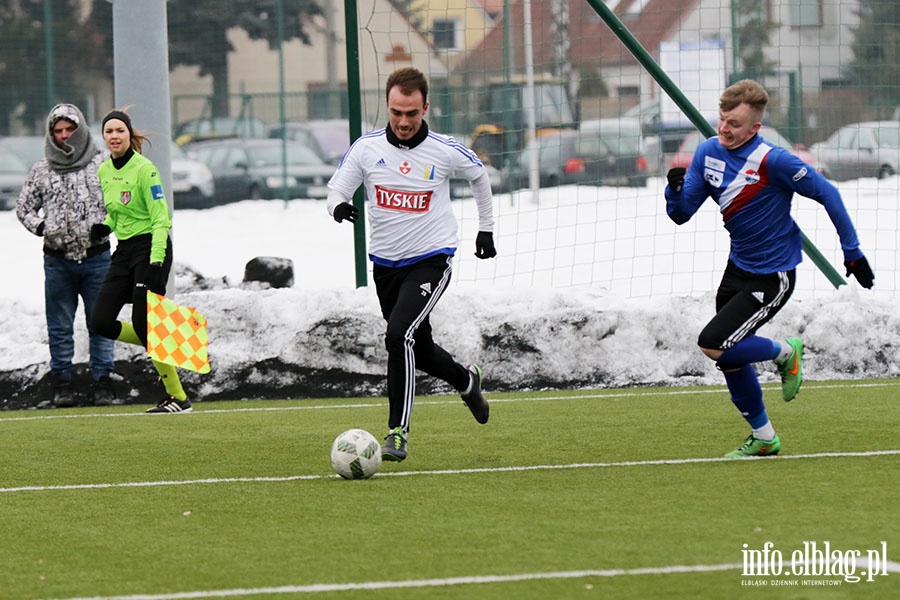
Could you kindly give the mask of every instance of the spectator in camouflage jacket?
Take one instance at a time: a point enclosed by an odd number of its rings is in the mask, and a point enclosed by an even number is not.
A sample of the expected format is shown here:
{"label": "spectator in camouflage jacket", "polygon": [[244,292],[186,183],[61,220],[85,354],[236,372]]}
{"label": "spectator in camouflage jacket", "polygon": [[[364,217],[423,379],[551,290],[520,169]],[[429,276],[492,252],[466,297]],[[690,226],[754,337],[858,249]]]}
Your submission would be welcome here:
{"label": "spectator in camouflage jacket", "polygon": [[26,229],[43,239],[45,290],[45,305],[50,355],[50,371],[54,387],[53,403],[57,406],[75,406],[78,397],[73,385],[74,325],[79,295],[82,299],[89,337],[90,370],[92,378],[90,397],[95,405],[113,404],[114,397],[110,376],[114,368],[114,342],[95,333],[89,324],[94,302],[110,263],[110,244],[108,238],[92,241],[90,236],[91,224],[104,221],[106,214],[97,168],[108,156],[108,151],[98,150],[81,110],[71,104],[58,104],[48,114],[44,157],[32,166],[17,202],[17,216]]}

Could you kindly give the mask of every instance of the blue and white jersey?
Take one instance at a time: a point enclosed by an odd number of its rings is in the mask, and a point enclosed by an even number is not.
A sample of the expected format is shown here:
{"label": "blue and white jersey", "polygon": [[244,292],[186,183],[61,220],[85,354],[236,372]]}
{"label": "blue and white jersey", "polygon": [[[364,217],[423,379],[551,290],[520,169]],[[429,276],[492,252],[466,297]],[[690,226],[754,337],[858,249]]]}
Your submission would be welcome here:
{"label": "blue and white jersey", "polygon": [[824,206],[838,233],[846,261],[862,257],[856,232],[837,189],[818,172],[785,149],[768,143],[758,134],[742,146],[733,150],[725,149],[714,136],[700,145],[686,174],[682,190],[679,194],[666,187],[667,213],[677,225],[688,221],[708,197],[712,198],[717,204],[731,239],[730,259],[740,268],[751,273],[766,274],[791,270],[802,261],[802,233],[791,216],[791,203],[794,192],[812,199]]}
{"label": "blue and white jersey", "polygon": [[377,264],[394,267],[407,265],[437,254],[454,254],[459,243],[458,224],[451,206],[449,182],[452,177],[488,184],[485,191],[485,185],[472,185],[479,212],[479,231],[493,231],[492,200],[488,178],[482,163],[472,151],[450,137],[431,132],[412,148],[391,144],[386,128],[363,135],[351,146],[328,184],[329,188],[349,200],[360,185],[365,186],[370,234],[369,245],[370,259]]}

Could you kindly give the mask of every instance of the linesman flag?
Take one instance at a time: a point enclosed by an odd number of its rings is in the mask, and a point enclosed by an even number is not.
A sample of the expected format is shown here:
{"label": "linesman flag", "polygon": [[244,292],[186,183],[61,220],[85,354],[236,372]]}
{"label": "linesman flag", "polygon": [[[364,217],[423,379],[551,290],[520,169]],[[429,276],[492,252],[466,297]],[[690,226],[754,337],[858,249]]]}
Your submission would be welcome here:
{"label": "linesman flag", "polygon": [[150,358],[171,365],[200,373],[208,373],[210,369],[207,350],[208,343],[207,320],[193,307],[180,306],[170,299],[147,290],[147,348]]}

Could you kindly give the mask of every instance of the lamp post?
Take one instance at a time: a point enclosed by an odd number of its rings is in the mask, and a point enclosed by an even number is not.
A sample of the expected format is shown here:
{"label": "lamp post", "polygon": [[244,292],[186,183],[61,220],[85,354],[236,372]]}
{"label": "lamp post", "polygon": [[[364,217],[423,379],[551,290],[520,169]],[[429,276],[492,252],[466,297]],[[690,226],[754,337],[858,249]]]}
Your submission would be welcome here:
{"label": "lamp post", "polygon": [[740,50],[740,42],[738,34],[737,19],[735,8],[735,0],[731,0],[730,5],[731,34],[732,40],[732,80],[738,72]]}
{"label": "lamp post", "polygon": [[47,99],[48,103],[47,110],[49,111],[56,103],[54,60],[53,25],[51,0],[43,0],[44,18],[47,82]]}
{"label": "lamp post", "polygon": [[277,0],[277,13],[276,20],[278,43],[279,71],[278,75],[279,87],[279,120],[281,124],[281,165],[282,169],[281,184],[281,194],[287,208],[287,202],[289,201],[287,189],[287,141],[285,95],[285,73],[284,50],[284,11],[283,0]]}

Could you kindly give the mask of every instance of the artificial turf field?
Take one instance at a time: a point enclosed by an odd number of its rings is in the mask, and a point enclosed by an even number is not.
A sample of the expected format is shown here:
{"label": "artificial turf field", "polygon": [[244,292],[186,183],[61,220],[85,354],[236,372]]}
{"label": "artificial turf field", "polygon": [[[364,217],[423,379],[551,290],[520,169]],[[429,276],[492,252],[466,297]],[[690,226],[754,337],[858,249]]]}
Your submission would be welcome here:
{"label": "artificial turf field", "polygon": [[[332,474],[328,453],[335,435],[357,426],[384,437],[388,409],[383,398],[197,403],[193,415],[147,415],[137,406],[0,413],[0,598],[247,598],[386,599],[775,598],[900,598],[900,380],[806,383],[796,401],[785,405],[774,386],[765,391],[770,416],[783,442],[780,457],[724,461],[720,456],[739,446],[748,432],[723,388],[667,388],[491,394],[491,422],[478,426],[457,396],[423,397],[416,402],[407,461],[387,464],[369,481],[345,481]],[[792,554],[813,544],[821,551],[828,543],[832,576],[789,575]],[[762,551],[769,541],[769,574],[745,574],[745,549]],[[878,552],[875,576],[866,575],[868,552]],[[774,575],[776,553],[783,558],[781,575]],[[806,569],[826,568],[813,560]]]}

